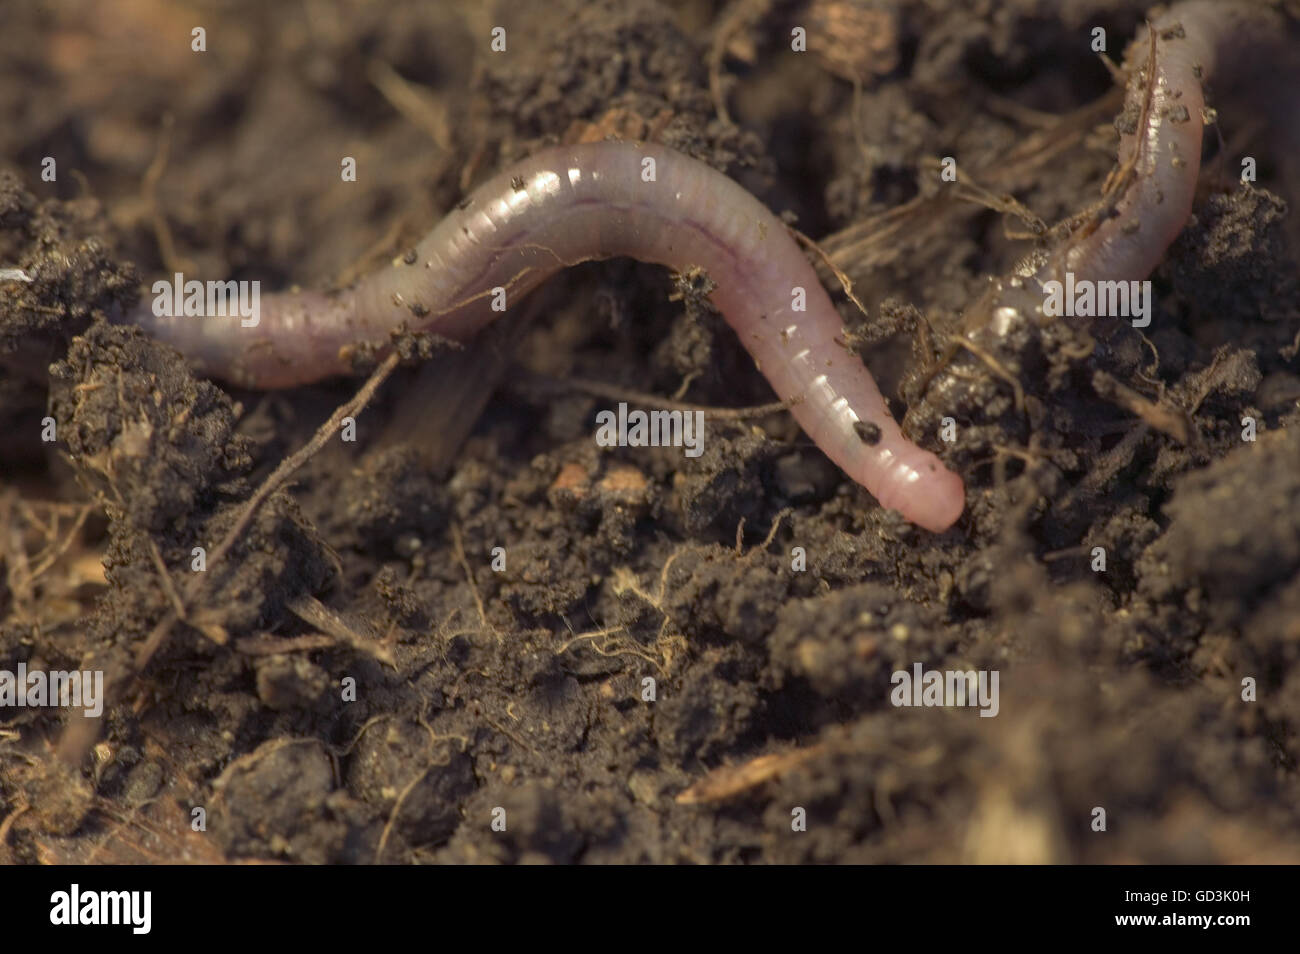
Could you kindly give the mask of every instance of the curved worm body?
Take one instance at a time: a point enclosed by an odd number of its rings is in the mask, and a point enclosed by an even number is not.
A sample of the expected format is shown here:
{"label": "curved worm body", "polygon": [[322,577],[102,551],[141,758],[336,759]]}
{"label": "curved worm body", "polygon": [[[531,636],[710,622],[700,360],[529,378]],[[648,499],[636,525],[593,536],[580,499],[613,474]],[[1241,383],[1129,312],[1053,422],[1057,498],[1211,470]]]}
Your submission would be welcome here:
{"label": "curved worm body", "polygon": [[1287,55],[1287,25],[1282,15],[1256,0],[1185,0],[1149,22],[1127,51],[1126,66],[1133,79],[1127,91],[1118,156],[1120,167],[1130,167],[1130,182],[1115,201],[1107,217],[1093,229],[1077,232],[1048,254],[1028,263],[1014,277],[996,284],[968,314],[968,329],[991,319],[995,335],[1023,314],[1043,315],[1043,286],[1072,272],[1075,282],[1138,281],[1148,278],[1190,218],[1199,175],[1204,127],[1209,122],[1204,91],[1206,84],[1257,83],[1272,71],[1274,88],[1253,101],[1266,113],[1275,113],[1279,128],[1293,135],[1300,120],[1297,93],[1278,61]]}
{"label": "curved worm body", "polygon": [[350,371],[346,352],[359,341],[385,341],[401,325],[459,341],[470,338],[497,315],[502,296],[510,306],[559,269],[587,260],[626,256],[682,270],[702,267],[716,286],[710,296],[782,400],[796,400],[791,412],[820,449],[883,505],[936,533],[952,526],[964,509],[964,483],[934,455],[906,439],[887,409],[876,383],[857,357],[837,343],[843,324],[816,274],[781,222],[743,187],[704,164],[660,145],[603,142],[547,149],[496,175],[457,207],[401,261],[338,293],[296,292],[264,296],[257,326],[243,327],[238,318],[157,317],[145,306],[132,319],[188,356],[202,371],[251,388],[287,387]]}

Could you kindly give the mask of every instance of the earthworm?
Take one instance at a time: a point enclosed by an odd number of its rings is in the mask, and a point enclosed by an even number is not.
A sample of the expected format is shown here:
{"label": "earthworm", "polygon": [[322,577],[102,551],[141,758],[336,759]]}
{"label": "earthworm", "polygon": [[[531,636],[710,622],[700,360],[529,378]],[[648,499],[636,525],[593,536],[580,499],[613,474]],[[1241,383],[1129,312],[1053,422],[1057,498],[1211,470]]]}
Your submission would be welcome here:
{"label": "earthworm", "polygon": [[907,439],[891,415],[871,374],[841,343],[842,320],[810,264],[781,221],[740,185],[703,163],[661,145],[610,141],[548,148],[498,173],[447,215],[410,253],[347,289],[331,293],[304,291],[263,295],[257,325],[245,328],[238,317],[158,317],[146,303],[130,318],[186,355],[202,372],[253,388],[283,388],[351,371],[348,353],[360,342],[385,340],[401,326],[463,342],[498,315],[502,292],[510,305],[561,268],[590,260],[626,256],[684,271],[702,267],[714,286],[709,295],[782,401],[791,401],[795,419],[823,452],[885,507],[934,532],[947,530],[964,511],[964,482],[935,456]]}
{"label": "earthworm", "polygon": [[[1138,281],[1148,278],[1190,218],[1199,175],[1204,127],[1213,117],[1206,107],[1205,86],[1213,81],[1217,90],[1229,82],[1259,84],[1268,70],[1279,71],[1279,57],[1287,53],[1287,25],[1281,14],[1257,0],[1184,0],[1149,21],[1129,48],[1125,65],[1131,76],[1120,121],[1119,166],[1128,182],[1116,193],[1103,220],[1076,231],[1048,253],[1029,257],[1012,277],[995,284],[967,314],[966,327],[971,330],[991,321],[996,335],[1026,314],[1043,315],[1043,286],[1072,272],[1075,282]],[[1296,91],[1286,88],[1285,73],[1274,72],[1271,95],[1252,98],[1257,107],[1272,99],[1281,132],[1295,136],[1297,123]]]}

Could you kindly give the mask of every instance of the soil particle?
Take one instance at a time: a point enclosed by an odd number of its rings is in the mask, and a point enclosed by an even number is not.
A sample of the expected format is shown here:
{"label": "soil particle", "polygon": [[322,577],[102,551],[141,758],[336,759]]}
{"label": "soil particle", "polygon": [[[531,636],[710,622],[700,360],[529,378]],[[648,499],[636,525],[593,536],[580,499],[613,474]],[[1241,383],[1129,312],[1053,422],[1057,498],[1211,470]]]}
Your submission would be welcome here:
{"label": "soil particle", "polygon": [[345,786],[353,796],[381,811],[393,821],[395,834],[411,847],[444,843],[461,822],[458,806],[475,791],[476,783],[471,760],[461,751],[455,739],[437,737],[429,728],[405,721],[380,720],[365,730],[348,761]]}
{"label": "soil particle", "polygon": [[210,826],[215,837],[229,855],[271,857],[306,863],[362,861],[360,853],[370,839],[360,806],[336,788],[332,758],[320,743],[310,740],[277,740],[267,742],[230,766],[213,784],[214,802]]}
{"label": "soil particle", "polygon": [[246,488],[238,479],[252,463],[249,442],[235,434],[235,414],[231,399],[211,383],[195,379],[170,350],[153,342],[134,327],[98,324],[72,342],[65,359],[52,366],[51,410],[73,461],[100,478],[110,500],[120,501],[125,520],[142,531],[169,531],[183,536],[193,529],[193,516],[211,508],[211,496],[221,489],[236,493]]}
{"label": "soil particle", "polygon": [[938,635],[935,609],[906,602],[893,589],[877,584],[862,584],[826,596],[790,602],[781,608],[770,638],[773,666],[779,678],[798,677],[805,679],[816,692],[829,698],[884,697],[888,692],[890,675],[919,659],[936,661],[944,655],[945,646],[934,642]]}
{"label": "soil particle", "polygon": [[1270,264],[1288,258],[1285,229],[1289,209],[1286,200],[1264,189],[1244,184],[1230,192],[1212,194],[1196,212],[1195,221],[1178,237],[1170,280],[1177,292],[1203,314],[1236,323],[1247,316],[1275,323],[1287,317],[1300,295],[1294,270],[1272,268]]}
{"label": "soil particle", "polygon": [[[1140,568],[1140,591],[1151,600],[1166,600],[1172,589],[1187,590],[1189,585],[1204,597],[1188,596],[1203,606],[1219,624],[1238,622],[1260,593],[1293,576],[1300,564],[1300,470],[1294,463],[1300,459],[1300,431],[1290,429],[1284,432],[1263,434],[1254,443],[1246,443],[1222,459],[1180,479],[1165,510],[1170,521],[1167,531],[1145,551]],[[1205,519],[1210,514],[1220,515],[1219,519]]]}
{"label": "soil particle", "polygon": [[256,668],[256,685],[259,699],[271,709],[279,711],[303,708],[323,709],[328,703],[326,694],[330,687],[327,672],[302,657],[271,656],[259,662]]}

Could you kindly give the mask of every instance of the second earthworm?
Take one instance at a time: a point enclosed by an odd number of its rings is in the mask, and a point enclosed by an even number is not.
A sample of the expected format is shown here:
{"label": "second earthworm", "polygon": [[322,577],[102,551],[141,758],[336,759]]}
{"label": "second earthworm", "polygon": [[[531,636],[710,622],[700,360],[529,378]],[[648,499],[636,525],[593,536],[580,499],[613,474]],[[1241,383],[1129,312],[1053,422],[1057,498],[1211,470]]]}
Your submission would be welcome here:
{"label": "second earthworm", "polygon": [[1043,321],[1046,283],[1070,278],[1075,284],[1140,281],[1150,276],[1190,218],[1199,177],[1204,128],[1214,114],[1207,108],[1205,88],[1212,85],[1218,93],[1243,84],[1266,94],[1252,97],[1253,108],[1275,119],[1276,133],[1293,137],[1300,135],[1300,98],[1297,94],[1296,46],[1283,15],[1260,0],[1184,0],[1153,18],[1131,45],[1125,60],[1130,79],[1125,106],[1117,124],[1121,131],[1118,159],[1126,180],[1102,213],[1045,254],[1030,257],[1013,276],[995,283],[966,313],[965,324],[970,334],[989,326],[999,336],[1015,323],[1030,319]]}

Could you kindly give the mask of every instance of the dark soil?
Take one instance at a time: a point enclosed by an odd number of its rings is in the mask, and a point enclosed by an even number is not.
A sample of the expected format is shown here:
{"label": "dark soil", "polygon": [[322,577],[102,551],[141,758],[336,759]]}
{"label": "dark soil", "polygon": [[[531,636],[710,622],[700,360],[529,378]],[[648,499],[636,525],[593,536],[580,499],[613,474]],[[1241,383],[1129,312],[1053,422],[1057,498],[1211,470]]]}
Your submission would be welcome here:
{"label": "dark soil", "polygon": [[[113,696],[99,721],[52,709],[0,709],[0,857],[12,862],[284,860],[302,862],[1295,862],[1300,860],[1300,289],[1295,253],[1297,185],[1249,106],[1218,101],[1195,218],[1155,274],[1156,310],[1147,332],[1060,322],[939,363],[944,341],[988,282],[1030,248],[1025,225],[940,182],[935,159],[949,155],[992,195],[1011,194],[1048,225],[1095,203],[1115,155],[1116,87],[1088,42],[1100,25],[1116,62],[1145,14],[1142,2],[877,0],[504,3],[334,0],[304,4],[65,0],[7,8],[0,49],[0,264],[33,278],[0,287],[0,669],[103,669]],[[195,377],[177,353],[108,318],[134,303],[142,284],[177,271],[275,286],[331,286],[401,254],[478,180],[546,142],[610,135],[656,138],[724,170],[819,239],[867,306],[868,318],[838,294],[844,320],[914,435],[957,420],[957,443],[930,442],[968,481],[968,510],[954,531],[935,536],[904,523],[829,465],[786,415],[711,416],[705,454],[595,446],[594,413],[612,403],[583,382],[722,408],[761,405],[773,396],[725,323],[661,269],[622,260],[573,268],[536,295],[528,318],[462,351],[406,363],[357,419],[357,441],[331,440],[252,513],[251,495],[361,384],[347,379],[282,393],[237,392]],[[894,707],[890,674],[914,666],[1000,672],[1000,711]],[[1240,155],[1260,157],[1256,184],[1235,181]],[[709,73],[717,37],[718,88],[733,122],[720,118]],[[810,54],[789,53],[794,25],[808,26]],[[359,181],[340,183],[340,157],[357,158]],[[506,27],[508,52],[489,52],[491,27]],[[193,27],[207,29],[207,53],[190,51]],[[210,560],[196,583],[194,548]]]}

